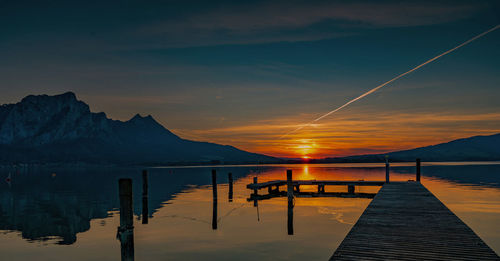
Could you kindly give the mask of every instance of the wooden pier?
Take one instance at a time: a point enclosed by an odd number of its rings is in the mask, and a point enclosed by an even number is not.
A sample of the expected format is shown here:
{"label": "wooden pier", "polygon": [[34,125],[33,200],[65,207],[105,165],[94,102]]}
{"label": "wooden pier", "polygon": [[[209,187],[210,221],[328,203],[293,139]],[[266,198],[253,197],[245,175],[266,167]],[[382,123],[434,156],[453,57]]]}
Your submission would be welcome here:
{"label": "wooden pier", "polygon": [[334,253],[330,260],[500,260],[499,256],[488,246],[463,222],[419,182],[392,182],[384,184],[357,222]]}
{"label": "wooden pier", "polygon": [[[277,180],[260,183],[257,182],[257,177],[253,177],[253,183],[247,185],[253,192],[247,200],[254,201],[254,206],[258,206],[257,201],[288,196],[288,234],[293,236],[293,197],[364,197],[373,199],[346,237],[334,253],[330,260],[500,260],[499,256],[484,242],[462,221],[420,183],[421,167],[420,160],[416,159],[416,181],[400,182],[391,182],[389,178],[389,162],[386,162],[386,181],[344,181],[292,180],[292,171],[287,169],[287,180]],[[355,186],[383,186],[377,193],[355,193]],[[325,186],[338,186],[347,185],[347,192],[325,192]],[[318,186],[317,192],[300,192],[300,185]],[[268,194],[259,195],[258,190],[268,188]],[[288,191],[281,191],[280,186],[286,186]]]}
{"label": "wooden pier", "polygon": [[[381,186],[386,183],[382,181],[338,181],[314,180],[293,180],[291,184],[294,188],[294,193],[300,192],[300,186],[304,185],[313,186],[317,186],[318,190],[318,194],[325,191],[325,186],[339,186],[343,185],[347,186],[350,193],[354,193],[355,186]],[[255,182],[247,185],[247,188],[255,191],[266,188],[268,189],[269,193],[278,192],[281,186],[287,186],[287,180],[276,180],[260,183]],[[258,181],[255,177],[253,181]]]}

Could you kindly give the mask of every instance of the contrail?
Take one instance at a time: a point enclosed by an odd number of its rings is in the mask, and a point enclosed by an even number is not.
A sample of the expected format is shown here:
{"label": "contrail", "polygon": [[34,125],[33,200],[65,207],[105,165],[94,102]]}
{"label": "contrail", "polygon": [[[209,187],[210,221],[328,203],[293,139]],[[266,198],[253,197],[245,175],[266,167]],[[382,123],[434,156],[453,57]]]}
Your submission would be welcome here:
{"label": "contrail", "polygon": [[343,105],[315,119],[308,123],[303,125],[292,131],[287,133],[279,138],[283,138],[308,126],[342,109],[352,103],[359,100],[372,93],[392,82],[406,75],[411,73],[428,64],[462,47],[483,36],[499,28],[500,28],[500,24],[466,41],[459,45],[432,58],[408,71],[397,76],[388,81],[385,82],[372,89],[357,97],[349,101]]}

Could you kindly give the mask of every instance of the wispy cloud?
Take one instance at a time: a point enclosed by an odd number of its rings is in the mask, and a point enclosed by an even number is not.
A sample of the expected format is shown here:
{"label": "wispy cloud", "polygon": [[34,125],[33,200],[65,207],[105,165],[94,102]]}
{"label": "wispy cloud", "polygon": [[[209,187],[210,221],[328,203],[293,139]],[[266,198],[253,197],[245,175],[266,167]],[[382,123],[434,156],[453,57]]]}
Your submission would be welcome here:
{"label": "wispy cloud", "polygon": [[140,28],[138,33],[146,35],[165,35],[163,46],[179,46],[256,43],[283,41],[306,41],[343,36],[357,33],[357,29],[428,25],[444,23],[458,20],[472,16],[486,6],[477,2],[436,2],[366,1],[344,2],[325,1],[319,2],[280,2],[266,1],[258,3],[242,3],[226,5],[190,15],[176,20],[162,21],[149,24]]}

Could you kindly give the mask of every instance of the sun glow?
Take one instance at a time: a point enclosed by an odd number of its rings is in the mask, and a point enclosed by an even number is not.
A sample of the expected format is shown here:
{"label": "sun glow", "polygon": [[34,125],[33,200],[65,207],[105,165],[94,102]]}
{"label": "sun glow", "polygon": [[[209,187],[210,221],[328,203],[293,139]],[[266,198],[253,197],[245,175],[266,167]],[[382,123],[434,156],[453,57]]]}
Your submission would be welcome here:
{"label": "sun glow", "polygon": [[318,146],[314,140],[310,139],[302,139],[297,141],[296,141],[292,148],[296,153],[298,156],[299,154],[302,159],[306,160],[311,158],[311,156],[308,156],[315,153],[318,147]]}

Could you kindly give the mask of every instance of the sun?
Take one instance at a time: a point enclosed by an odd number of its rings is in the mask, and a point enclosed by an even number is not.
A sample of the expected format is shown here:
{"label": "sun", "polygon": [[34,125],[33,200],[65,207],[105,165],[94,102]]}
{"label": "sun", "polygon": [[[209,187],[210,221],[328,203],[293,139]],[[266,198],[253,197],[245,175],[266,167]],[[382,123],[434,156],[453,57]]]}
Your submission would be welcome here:
{"label": "sun", "polygon": [[297,140],[293,147],[292,148],[303,160],[307,160],[311,158],[311,156],[310,155],[315,153],[317,149],[318,146],[314,140],[308,139],[300,139],[302,140]]}

